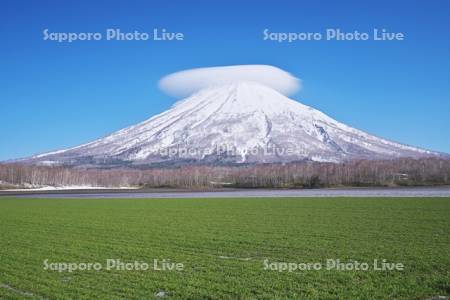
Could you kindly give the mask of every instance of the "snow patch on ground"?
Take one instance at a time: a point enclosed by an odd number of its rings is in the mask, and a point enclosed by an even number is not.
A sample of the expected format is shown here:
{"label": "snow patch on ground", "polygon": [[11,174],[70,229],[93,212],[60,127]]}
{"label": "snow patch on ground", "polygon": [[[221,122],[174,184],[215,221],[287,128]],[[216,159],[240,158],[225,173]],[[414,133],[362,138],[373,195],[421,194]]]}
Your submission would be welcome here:
{"label": "snow patch on ground", "polygon": [[71,185],[69,186],[44,186],[38,187],[24,188],[14,189],[2,190],[5,191],[15,191],[13,192],[22,191],[45,191],[64,190],[92,190],[99,189],[97,190],[112,189],[137,189],[140,187],[106,187],[100,186],[78,185]]}
{"label": "snow patch on ground", "polygon": [[249,261],[253,259],[250,257],[241,258],[241,257],[224,256],[218,256],[218,258],[223,259],[237,260],[244,261]]}

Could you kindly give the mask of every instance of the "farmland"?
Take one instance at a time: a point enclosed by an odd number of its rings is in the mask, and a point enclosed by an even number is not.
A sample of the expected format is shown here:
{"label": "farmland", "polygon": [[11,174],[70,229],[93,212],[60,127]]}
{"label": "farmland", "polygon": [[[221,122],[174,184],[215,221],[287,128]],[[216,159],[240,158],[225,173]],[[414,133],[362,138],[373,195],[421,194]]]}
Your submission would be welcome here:
{"label": "farmland", "polygon": [[[428,299],[439,295],[447,297],[450,293],[450,198],[273,198],[209,199],[25,199],[0,197],[0,298],[11,299],[33,298],[40,299],[122,299],[183,298],[198,299],[247,298],[362,299]],[[107,260],[148,263],[148,270],[107,268]],[[352,267],[359,263],[368,263],[368,270],[349,270],[327,269],[326,260],[338,260]],[[58,263],[97,264],[98,269],[62,271],[54,268]],[[398,264],[404,266],[402,270],[375,270],[373,264],[376,259],[379,265],[384,261],[388,267]],[[316,269],[301,269],[308,263],[322,266]],[[283,263],[289,263],[295,270],[281,270]],[[177,264],[183,268],[172,269]]]}

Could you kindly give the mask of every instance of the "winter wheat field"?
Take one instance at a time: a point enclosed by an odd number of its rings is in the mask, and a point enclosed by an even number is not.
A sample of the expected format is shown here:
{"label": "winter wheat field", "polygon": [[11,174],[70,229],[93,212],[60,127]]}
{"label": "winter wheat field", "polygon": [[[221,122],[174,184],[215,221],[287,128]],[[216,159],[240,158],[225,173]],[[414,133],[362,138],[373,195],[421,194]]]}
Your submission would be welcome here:
{"label": "winter wheat field", "polygon": [[450,198],[227,198],[205,199],[46,199],[1,197],[0,205],[0,298],[5,299],[221,299],[443,299],[450,293],[450,238]]}

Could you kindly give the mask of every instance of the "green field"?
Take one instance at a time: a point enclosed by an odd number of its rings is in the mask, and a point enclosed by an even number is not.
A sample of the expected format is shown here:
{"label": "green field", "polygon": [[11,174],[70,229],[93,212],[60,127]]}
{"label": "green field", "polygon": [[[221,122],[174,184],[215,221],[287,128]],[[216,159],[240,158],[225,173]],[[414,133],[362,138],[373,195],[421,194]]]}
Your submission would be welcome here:
{"label": "green field", "polygon": [[[161,298],[220,299],[224,298],[259,299],[428,299],[439,295],[447,297],[450,293],[450,198],[284,198],[204,199],[24,199],[0,198],[0,298],[9,299],[35,298],[40,299],[146,299]],[[106,259],[119,259],[125,262],[147,262],[153,267],[153,259],[164,259],[183,264],[183,271],[133,270],[106,270]],[[43,269],[46,258],[49,262],[99,262],[104,266],[101,270],[62,272]],[[270,262],[323,263],[324,267],[320,270],[277,271],[264,269],[265,258]],[[338,259],[342,262],[368,262],[371,267],[368,271],[349,271],[325,270],[326,259]],[[404,264],[404,271],[378,271],[371,268],[375,259]]]}

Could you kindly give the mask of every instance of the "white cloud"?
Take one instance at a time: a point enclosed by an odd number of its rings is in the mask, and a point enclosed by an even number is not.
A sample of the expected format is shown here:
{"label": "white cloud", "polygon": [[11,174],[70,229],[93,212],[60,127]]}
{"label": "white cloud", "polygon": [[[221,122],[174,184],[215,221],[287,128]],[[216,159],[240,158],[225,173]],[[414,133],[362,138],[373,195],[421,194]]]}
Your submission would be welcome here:
{"label": "white cloud", "polygon": [[272,88],[285,95],[290,95],[298,91],[301,87],[301,81],[287,72],[277,67],[266,65],[238,65],[234,66],[228,66],[190,69],[170,74],[162,78],[159,82],[160,89],[169,95],[176,97],[186,97],[204,88],[226,84],[241,81],[250,81],[257,82]]}

